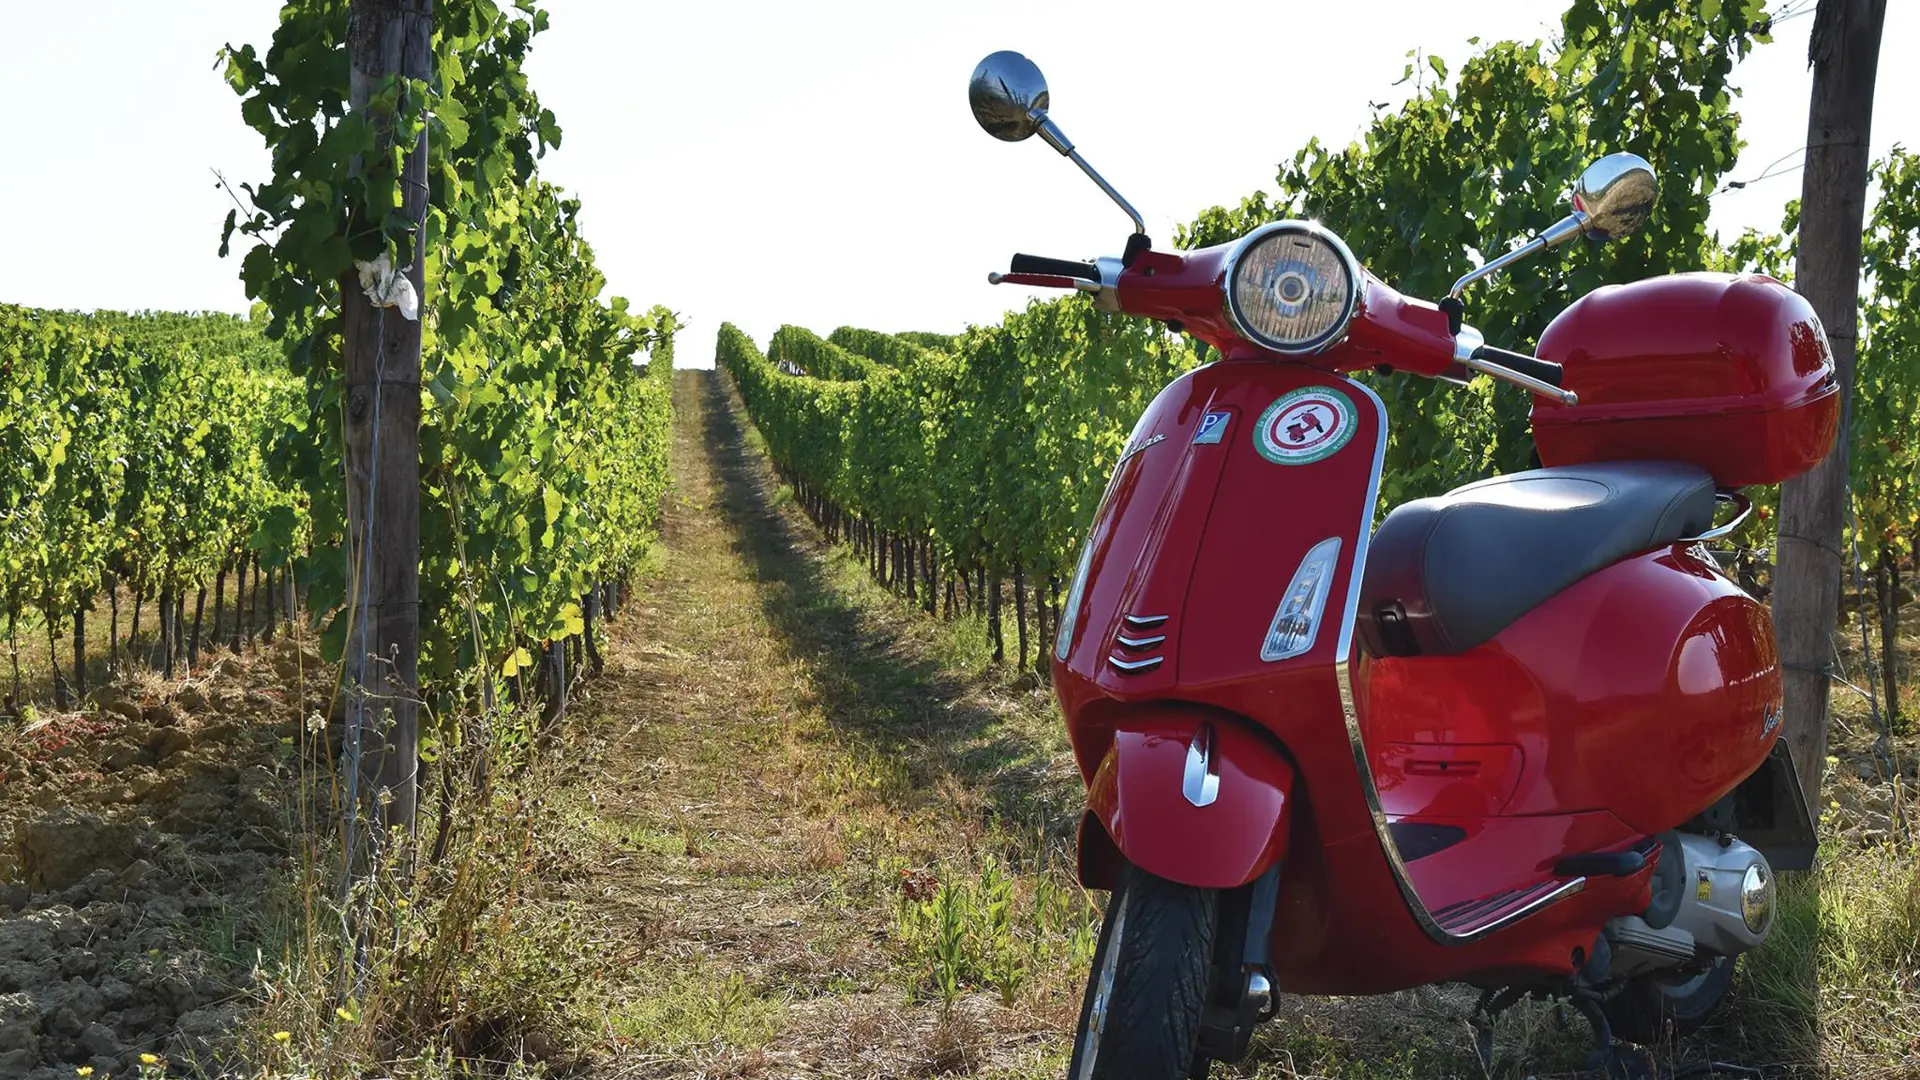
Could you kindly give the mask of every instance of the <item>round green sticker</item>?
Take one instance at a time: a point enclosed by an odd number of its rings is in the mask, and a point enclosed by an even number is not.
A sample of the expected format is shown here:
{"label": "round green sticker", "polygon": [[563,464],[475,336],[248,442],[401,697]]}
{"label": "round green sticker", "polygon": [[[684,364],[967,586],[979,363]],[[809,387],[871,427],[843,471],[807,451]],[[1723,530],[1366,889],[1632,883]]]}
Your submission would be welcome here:
{"label": "round green sticker", "polygon": [[1263,457],[1272,462],[1285,465],[1302,465],[1322,460],[1345,446],[1358,426],[1356,409],[1350,399],[1338,389],[1326,386],[1314,386],[1294,390],[1275,400],[1261,415],[1253,433],[1256,448]]}

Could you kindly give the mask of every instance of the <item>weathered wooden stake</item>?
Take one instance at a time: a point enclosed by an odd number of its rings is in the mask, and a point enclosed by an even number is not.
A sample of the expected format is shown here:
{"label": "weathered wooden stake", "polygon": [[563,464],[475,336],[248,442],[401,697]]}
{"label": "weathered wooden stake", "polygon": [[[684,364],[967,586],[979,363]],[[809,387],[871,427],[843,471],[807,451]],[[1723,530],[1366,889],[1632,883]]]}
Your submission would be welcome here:
{"label": "weathered wooden stake", "polygon": [[1808,803],[1816,807],[1827,747],[1830,674],[1843,571],[1842,541],[1848,502],[1848,449],[1856,352],[1857,311],[1874,87],[1887,0],[1819,0],[1809,47],[1809,62],[1814,71],[1794,287],[1806,297],[1825,328],[1832,350],[1842,397],[1840,435],[1827,459],[1808,473],[1783,483],[1780,501],[1778,559],[1773,605],[1784,685],[1784,729]]}
{"label": "weathered wooden stake", "polygon": [[[350,546],[359,567],[364,632],[357,626],[348,638],[347,668],[362,706],[354,711],[361,747],[362,812],[388,826],[412,831],[417,809],[419,601],[419,457],[421,321],[403,317],[397,309],[376,307],[352,270],[342,278],[346,489]],[[349,10],[350,106],[364,111],[377,91],[396,77],[424,82],[432,78],[432,0],[352,0]],[[405,158],[400,183],[403,219],[416,224],[424,221],[428,198],[426,131]],[[417,242],[406,253],[406,275],[418,297],[425,297],[422,251]]]}
{"label": "weathered wooden stake", "polygon": [[187,651],[189,671],[197,667],[204,613],[207,597],[207,591],[203,583],[197,589],[193,621]]}
{"label": "weathered wooden stake", "polygon": [[73,680],[74,691],[77,697],[83,697],[87,691],[85,657],[85,636],[86,614],[91,602],[91,597],[82,597],[75,607],[72,645],[73,651]]}

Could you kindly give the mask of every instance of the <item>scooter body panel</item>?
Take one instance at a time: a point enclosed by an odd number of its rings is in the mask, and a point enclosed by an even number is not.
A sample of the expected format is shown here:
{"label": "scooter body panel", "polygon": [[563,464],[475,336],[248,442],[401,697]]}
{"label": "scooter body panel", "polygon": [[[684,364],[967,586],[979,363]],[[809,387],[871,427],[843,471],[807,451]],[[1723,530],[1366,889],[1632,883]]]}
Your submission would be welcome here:
{"label": "scooter body panel", "polygon": [[[1358,578],[1353,569],[1370,533],[1385,431],[1384,411],[1367,387],[1331,372],[1301,364],[1228,360],[1202,367],[1171,383],[1143,414],[1088,533],[1082,600],[1065,622],[1053,671],[1084,779],[1091,780],[1111,741],[1098,716],[1080,717],[1084,704],[1195,697],[1201,691],[1249,681],[1279,691],[1278,680],[1315,670],[1327,676],[1348,647]],[[1278,660],[1262,660],[1263,644],[1290,583],[1310,550],[1325,541],[1337,542],[1317,632],[1303,653]],[[1339,738],[1338,713],[1327,720],[1329,738]]]}
{"label": "scooter body panel", "polygon": [[1231,889],[1252,881],[1285,855],[1289,834],[1287,814],[1292,802],[1294,770],[1269,737],[1241,719],[1196,706],[1168,703],[1134,712],[1114,726],[1112,743],[1088,789],[1088,808],[1127,862],[1159,877],[1206,888]]}
{"label": "scooter body panel", "polygon": [[[1319,367],[1232,359],[1184,375],[1147,410],[1109,487],[1088,540],[1084,593],[1056,655],[1055,682],[1080,766],[1113,843],[1145,851],[1136,822],[1173,821],[1150,842],[1158,851],[1221,827],[1244,831],[1256,815],[1208,817],[1206,807],[1179,809],[1178,733],[1140,719],[1197,705],[1239,718],[1260,737],[1236,742],[1233,776],[1292,770],[1291,798],[1274,817],[1289,834],[1274,844],[1252,834],[1208,840],[1232,852],[1225,867],[1207,870],[1164,860],[1165,876],[1211,887],[1259,873],[1251,851],[1288,853],[1273,938],[1276,984],[1292,992],[1377,993],[1451,979],[1487,983],[1564,978],[1580,967],[1606,919],[1645,908],[1650,868],[1619,877],[1569,878],[1554,872],[1563,856],[1647,847],[1647,837],[1699,813],[1759,765],[1776,734],[1761,729],[1779,686],[1763,611],[1707,563],[1682,549],[1628,559],[1549,600],[1478,651],[1421,660],[1424,671],[1358,657],[1351,632],[1385,445],[1385,409],[1366,387]],[[1338,541],[1319,624],[1303,651],[1270,660],[1273,622],[1309,550]],[[1464,842],[1408,862],[1388,834],[1402,818],[1460,829]],[[1113,761],[1130,754],[1156,762],[1120,807]],[[1430,775],[1465,762],[1473,778],[1459,785]],[[1647,761],[1650,746],[1688,760]]]}
{"label": "scooter body panel", "polygon": [[1761,766],[1778,736],[1781,679],[1769,612],[1719,571],[1702,551],[1677,545],[1627,559],[1585,578],[1529,612],[1483,645],[1456,656],[1367,658],[1363,680],[1365,732],[1384,809],[1391,816],[1521,816],[1606,810],[1640,835],[1670,830],[1718,800]]}

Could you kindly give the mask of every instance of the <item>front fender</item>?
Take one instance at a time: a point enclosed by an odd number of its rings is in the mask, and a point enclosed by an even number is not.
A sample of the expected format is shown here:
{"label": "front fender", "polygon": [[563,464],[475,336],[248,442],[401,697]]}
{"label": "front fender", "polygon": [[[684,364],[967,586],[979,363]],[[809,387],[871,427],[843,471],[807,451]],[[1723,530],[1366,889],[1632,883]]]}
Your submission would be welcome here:
{"label": "front fender", "polygon": [[1295,771],[1272,737],[1236,716],[1198,707],[1168,705],[1125,717],[1116,727],[1112,743],[1089,785],[1088,809],[1081,826],[1079,867],[1083,885],[1111,888],[1121,859],[1158,877],[1195,887],[1229,889],[1251,882],[1284,856]]}

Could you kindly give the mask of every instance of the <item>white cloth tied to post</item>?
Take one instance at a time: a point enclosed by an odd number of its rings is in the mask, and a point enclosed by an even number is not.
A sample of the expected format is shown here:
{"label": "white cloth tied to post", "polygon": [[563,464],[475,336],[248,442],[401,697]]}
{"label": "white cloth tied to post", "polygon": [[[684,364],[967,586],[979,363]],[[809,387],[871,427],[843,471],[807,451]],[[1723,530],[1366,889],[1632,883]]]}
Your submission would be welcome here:
{"label": "white cloth tied to post", "polygon": [[360,285],[370,301],[376,306],[396,309],[408,321],[417,321],[419,314],[419,297],[412,283],[405,273],[393,268],[386,253],[382,252],[374,261],[355,260]]}

